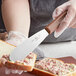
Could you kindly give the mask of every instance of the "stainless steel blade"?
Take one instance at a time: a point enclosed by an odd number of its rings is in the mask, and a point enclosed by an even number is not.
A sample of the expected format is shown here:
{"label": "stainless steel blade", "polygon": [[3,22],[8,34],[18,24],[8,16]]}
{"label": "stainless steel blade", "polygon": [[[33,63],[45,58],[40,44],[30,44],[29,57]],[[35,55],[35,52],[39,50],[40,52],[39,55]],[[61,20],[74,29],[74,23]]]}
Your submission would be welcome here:
{"label": "stainless steel blade", "polygon": [[10,60],[15,61],[24,59],[27,55],[35,49],[45,38],[49,35],[47,31],[44,29],[40,31],[35,34],[26,40],[21,44],[14,49],[11,53],[10,56]]}

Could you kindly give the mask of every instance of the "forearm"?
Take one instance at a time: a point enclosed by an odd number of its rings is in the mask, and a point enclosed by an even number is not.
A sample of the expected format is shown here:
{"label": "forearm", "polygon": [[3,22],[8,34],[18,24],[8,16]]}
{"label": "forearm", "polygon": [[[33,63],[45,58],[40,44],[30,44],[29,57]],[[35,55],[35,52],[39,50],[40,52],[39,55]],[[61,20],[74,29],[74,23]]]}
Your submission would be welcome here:
{"label": "forearm", "polygon": [[22,33],[27,36],[28,36],[30,24],[30,16],[29,5],[28,0],[3,0],[2,5],[2,14],[4,23],[7,30],[7,32],[12,31],[18,31]]}

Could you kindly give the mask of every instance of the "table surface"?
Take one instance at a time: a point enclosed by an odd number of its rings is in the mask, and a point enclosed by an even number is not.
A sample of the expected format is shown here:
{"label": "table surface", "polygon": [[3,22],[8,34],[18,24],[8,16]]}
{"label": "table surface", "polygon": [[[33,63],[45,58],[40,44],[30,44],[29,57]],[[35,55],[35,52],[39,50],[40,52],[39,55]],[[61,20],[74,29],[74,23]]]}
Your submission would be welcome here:
{"label": "table surface", "polygon": [[43,52],[46,57],[58,58],[61,57],[71,56],[75,58],[76,58],[76,41],[73,41],[69,42],[62,42],[58,43],[46,44],[42,44],[39,46]]}
{"label": "table surface", "polygon": [[[35,76],[37,75],[33,75],[28,73],[23,73],[20,75],[16,74],[12,74],[6,75],[4,71],[6,69],[4,68],[0,68],[0,76]],[[69,63],[75,63],[76,65],[76,59],[75,59],[72,57],[66,57],[62,58],[58,58],[64,61],[66,64],[66,62]]]}

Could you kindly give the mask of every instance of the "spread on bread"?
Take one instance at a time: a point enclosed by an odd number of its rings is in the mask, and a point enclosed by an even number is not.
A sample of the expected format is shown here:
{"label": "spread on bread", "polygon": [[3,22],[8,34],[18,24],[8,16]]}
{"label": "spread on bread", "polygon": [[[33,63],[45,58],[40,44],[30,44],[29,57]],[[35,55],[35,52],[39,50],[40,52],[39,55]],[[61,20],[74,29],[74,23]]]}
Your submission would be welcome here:
{"label": "spread on bread", "polygon": [[[22,60],[18,61],[13,62],[15,61],[10,61],[9,56],[9,55],[14,48],[16,47],[12,45],[10,45],[10,44],[5,42],[1,40],[0,41],[0,67],[4,66],[5,67],[12,69],[22,70],[27,71],[32,71],[30,72],[39,76],[76,76],[76,65],[74,64],[65,63],[62,61],[57,59],[51,58],[45,58],[41,60],[37,61],[36,61],[36,57],[38,56],[34,53],[31,53],[26,57]],[[36,62],[35,64],[35,60]]]}
{"label": "spread on bread", "polygon": [[63,61],[56,59],[49,58],[45,58],[41,60],[36,62],[35,67],[35,68],[39,68],[38,69],[46,71],[54,74],[55,75],[59,76],[63,76],[75,71],[76,71],[76,65],[74,64],[64,63]]}
{"label": "spread on bread", "polygon": [[10,69],[14,69],[28,71],[32,71],[36,60],[36,54],[32,53],[31,53],[29,55],[22,60],[17,61],[13,62],[15,61],[10,61],[9,59],[9,55],[3,55],[1,59],[0,58],[1,64]]}
{"label": "spread on bread", "polygon": [[[34,53],[30,53],[29,55],[22,60],[16,61],[15,62],[13,61],[10,62],[20,64],[28,65],[32,65],[32,62],[34,57]],[[9,55],[3,55],[1,59],[3,61],[11,61],[9,59]]]}

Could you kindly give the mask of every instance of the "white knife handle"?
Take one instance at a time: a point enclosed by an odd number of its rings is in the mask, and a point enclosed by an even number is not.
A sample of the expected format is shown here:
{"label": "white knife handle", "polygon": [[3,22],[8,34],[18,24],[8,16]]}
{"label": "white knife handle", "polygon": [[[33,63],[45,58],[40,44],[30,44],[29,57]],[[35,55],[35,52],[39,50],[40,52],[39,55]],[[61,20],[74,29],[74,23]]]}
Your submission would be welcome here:
{"label": "white knife handle", "polygon": [[60,23],[64,18],[67,12],[66,10],[65,12],[64,12],[60,15],[58,17],[45,27],[46,31],[50,34],[55,31],[57,27],[58,27]]}

